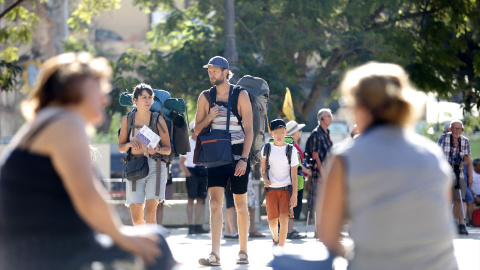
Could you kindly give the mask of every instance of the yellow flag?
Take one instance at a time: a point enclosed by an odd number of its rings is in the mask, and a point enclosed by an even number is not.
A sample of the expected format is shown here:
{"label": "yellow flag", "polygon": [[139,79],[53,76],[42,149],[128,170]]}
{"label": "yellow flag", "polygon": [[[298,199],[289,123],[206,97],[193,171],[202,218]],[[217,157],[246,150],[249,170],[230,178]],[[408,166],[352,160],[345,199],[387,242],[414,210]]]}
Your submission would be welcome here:
{"label": "yellow flag", "polygon": [[295,120],[295,116],[292,98],[291,95],[289,88],[287,86],[286,91],[286,93],[282,110],[285,115],[288,119],[289,121],[294,120]]}

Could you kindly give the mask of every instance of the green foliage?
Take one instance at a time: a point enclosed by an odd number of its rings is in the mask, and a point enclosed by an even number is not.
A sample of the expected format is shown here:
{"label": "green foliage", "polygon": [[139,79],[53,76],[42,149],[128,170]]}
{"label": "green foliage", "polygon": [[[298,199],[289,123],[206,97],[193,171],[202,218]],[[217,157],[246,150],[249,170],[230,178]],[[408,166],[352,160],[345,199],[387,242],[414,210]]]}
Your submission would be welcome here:
{"label": "green foliage", "polygon": [[120,0],[82,0],[77,2],[75,9],[71,15],[67,22],[71,29],[79,31],[88,32],[88,25],[91,24],[93,18],[99,15],[103,12],[111,10],[120,8]]}
{"label": "green foliage", "polygon": [[21,6],[17,6],[8,13],[6,15],[4,18],[7,21],[6,26],[0,29],[0,44],[2,44],[5,49],[0,53],[0,60],[9,62],[13,62],[18,60],[18,46],[30,42],[32,38],[32,32],[34,28],[39,21],[38,16],[32,12],[28,11],[25,7]]}
{"label": "green foliage", "polygon": [[101,132],[97,132],[94,137],[93,141],[95,142],[93,143],[101,143],[118,144],[118,131],[121,125],[122,115],[123,114],[118,113],[114,113],[112,117],[108,131],[108,133]]}
{"label": "green foliage", "polygon": [[85,52],[89,52],[93,55],[97,55],[97,51],[94,45],[90,43],[84,39],[79,39],[72,36],[70,36],[70,37],[62,42],[63,50],[66,52],[80,52],[84,51]]}
{"label": "green foliage", "polygon": [[[0,28],[0,47],[3,51],[0,51],[0,91],[6,91],[14,89],[17,82],[17,77],[21,72],[21,68],[15,62],[19,60],[18,53],[18,46],[29,43],[32,38],[32,31],[39,22],[39,18],[35,13],[31,12],[21,5],[14,8],[4,16],[5,23],[6,22],[4,27]],[[35,8],[36,1],[30,1]],[[41,0],[40,3],[45,1]]]}
{"label": "green foliage", "polygon": [[7,91],[15,89],[15,85],[17,84],[17,80],[16,79],[21,72],[22,70],[20,67],[14,64],[6,62],[7,61],[0,61],[0,89],[3,90]]}
{"label": "green foliage", "polygon": [[[429,2],[389,0],[367,0],[363,1],[331,0],[320,1],[300,0],[235,0],[236,34],[240,75],[251,74],[266,78],[271,88],[270,108],[280,112],[286,86],[290,88],[294,97],[296,115],[306,118],[312,107],[307,105],[314,102],[323,89],[335,89],[343,73],[347,68],[373,60],[395,62],[405,67],[415,85],[422,90],[436,92],[444,99],[460,96],[463,101],[465,110],[470,110],[472,104],[480,105],[479,92],[475,89],[480,88],[478,46],[479,42],[474,30],[480,28],[477,24],[480,9],[475,1],[460,1],[440,0]],[[164,22],[154,26],[147,36],[156,49],[171,50],[169,54],[159,56],[159,52],[154,52],[147,58],[155,59],[154,64],[147,65],[140,74],[145,80],[175,92],[181,88],[187,95],[197,96],[201,90],[209,87],[206,74],[200,68],[212,55],[223,55],[225,12],[222,1],[200,0],[194,3],[185,11],[177,9],[167,0],[148,1],[136,0],[143,7],[159,5],[170,12]],[[312,64],[319,66],[316,72],[308,74]],[[307,85],[307,92],[301,87]]]}

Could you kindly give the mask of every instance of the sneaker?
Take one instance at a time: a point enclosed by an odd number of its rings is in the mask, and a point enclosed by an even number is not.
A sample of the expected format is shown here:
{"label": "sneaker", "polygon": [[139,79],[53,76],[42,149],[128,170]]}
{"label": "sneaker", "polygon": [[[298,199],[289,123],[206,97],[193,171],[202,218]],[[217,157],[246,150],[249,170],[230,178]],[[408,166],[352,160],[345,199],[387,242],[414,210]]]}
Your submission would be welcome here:
{"label": "sneaker", "polygon": [[239,237],[238,233],[234,234],[236,235],[232,235],[224,234],[223,238],[226,239],[238,239]]}
{"label": "sneaker", "polygon": [[189,235],[195,234],[195,226],[193,225],[189,225],[188,234]]}
{"label": "sneaker", "polygon": [[291,233],[287,233],[287,239],[301,239],[306,238],[306,235],[301,235],[296,231],[292,231]]}
{"label": "sneaker", "polygon": [[208,230],[203,229],[202,225],[195,225],[195,229],[194,229],[196,234],[205,234],[211,232]]}
{"label": "sneaker", "polygon": [[468,235],[468,232],[466,228],[465,224],[459,224],[458,226],[459,230],[459,234],[462,235]]}

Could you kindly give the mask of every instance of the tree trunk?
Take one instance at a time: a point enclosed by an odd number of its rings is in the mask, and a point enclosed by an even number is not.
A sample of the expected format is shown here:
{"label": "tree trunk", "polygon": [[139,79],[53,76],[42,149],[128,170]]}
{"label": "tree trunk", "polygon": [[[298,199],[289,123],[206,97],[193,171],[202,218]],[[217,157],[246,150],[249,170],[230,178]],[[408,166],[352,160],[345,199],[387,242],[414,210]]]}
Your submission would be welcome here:
{"label": "tree trunk", "polygon": [[234,77],[230,79],[230,82],[235,84],[238,80],[238,69],[237,65],[238,61],[238,54],[236,46],[235,25],[235,19],[234,0],[225,0],[225,36],[224,53],[224,57],[229,61],[230,70],[234,73]]}
{"label": "tree trunk", "polygon": [[325,87],[325,79],[331,74],[334,69],[338,67],[339,61],[341,59],[342,53],[340,49],[335,49],[332,54],[326,65],[315,80],[314,84],[311,91],[302,107],[302,115],[306,120],[318,99],[322,91]]}

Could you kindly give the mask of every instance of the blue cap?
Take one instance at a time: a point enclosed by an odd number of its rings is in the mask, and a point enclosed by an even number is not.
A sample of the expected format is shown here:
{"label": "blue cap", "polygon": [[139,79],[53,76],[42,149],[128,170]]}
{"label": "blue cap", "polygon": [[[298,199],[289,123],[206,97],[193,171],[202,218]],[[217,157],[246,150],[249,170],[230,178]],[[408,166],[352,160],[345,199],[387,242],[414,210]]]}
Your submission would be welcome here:
{"label": "blue cap", "polygon": [[270,126],[271,131],[273,131],[278,128],[281,127],[282,127],[286,128],[286,124],[284,120],[280,119],[276,119],[271,121]]}
{"label": "blue cap", "polygon": [[209,64],[210,65],[222,68],[229,69],[229,64],[227,60],[223,57],[219,56],[214,56],[216,57],[212,57],[209,61],[208,64],[204,65],[203,68],[208,68]]}

